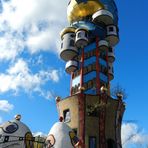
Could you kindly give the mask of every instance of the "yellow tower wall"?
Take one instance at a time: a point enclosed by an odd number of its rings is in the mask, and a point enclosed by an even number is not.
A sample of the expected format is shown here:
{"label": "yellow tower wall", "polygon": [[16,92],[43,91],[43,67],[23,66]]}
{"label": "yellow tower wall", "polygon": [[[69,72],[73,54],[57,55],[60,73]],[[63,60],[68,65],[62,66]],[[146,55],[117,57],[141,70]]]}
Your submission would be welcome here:
{"label": "yellow tower wall", "polygon": [[[89,137],[96,137],[96,140],[97,148],[99,148],[99,127],[100,129],[99,120],[99,112],[101,112],[105,107],[105,123],[104,121],[105,129],[105,134],[106,146],[107,144],[107,140],[110,139],[114,140],[116,143],[117,139],[116,140],[117,133],[120,133],[121,128],[117,129],[116,128],[118,123],[117,122],[117,116],[119,105],[119,100],[115,99],[112,98],[108,96],[107,98],[107,102],[105,104],[101,104],[100,99],[100,97],[95,95],[84,95],[85,99],[85,116],[85,148],[89,148]],[[70,111],[71,120],[68,122],[66,123],[73,129],[77,129],[77,134],[79,137],[79,124],[82,124],[78,122],[80,121],[79,112],[78,95],[73,95],[75,96],[68,97],[58,103],[59,111],[59,116],[63,116],[63,111],[69,109]],[[96,106],[98,114],[97,116],[92,116],[88,115],[89,111],[88,107],[90,106]],[[120,100],[122,106],[124,107],[124,103]],[[120,141],[120,137],[118,137],[119,139]]]}

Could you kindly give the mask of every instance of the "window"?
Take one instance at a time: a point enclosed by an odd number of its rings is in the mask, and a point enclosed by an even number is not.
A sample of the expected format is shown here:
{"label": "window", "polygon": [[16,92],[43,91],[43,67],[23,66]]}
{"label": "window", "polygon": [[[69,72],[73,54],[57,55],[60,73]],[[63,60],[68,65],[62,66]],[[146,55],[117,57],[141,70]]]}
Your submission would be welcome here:
{"label": "window", "polygon": [[97,148],[96,137],[91,136],[90,138],[89,136],[89,148]]}
{"label": "window", "polygon": [[115,141],[112,139],[108,139],[107,142],[107,148],[116,148]]}
{"label": "window", "polygon": [[70,37],[73,38],[75,37],[75,34],[71,34]]}
{"label": "window", "polygon": [[4,143],[8,142],[9,140],[9,136],[4,136]]}
{"label": "window", "polygon": [[109,27],[109,32],[115,31],[114,30],[114,28],[113,27]]}
{"label": "window", "polygon": [[106,60],[106,53],[107,52],[103,51],[100,53],[100,57],[105,60]]}
{"label": "window", "polygon": [[90,52],[87,52],[88,58],[90,58]]}
{"label": "window", "polygon": [[91,80],[83,84],[83,85],[85,89],[86,90],[91,89],[95,89],[96,87],[96,79],[95,78]]}
{"label": "window", "polygon": [[70,46],[74,46],[74,40],[70,40]]}
{"label": "window", "polygon": [[63,41],[61,44],[61,50],[63,47]]}
{"label": "window", "polygon": [[83,85],[86,91],[88,88],[87,83],[84,83]]}
{"label": "window", "polygon": [[87,59],[87,53],[84,54],[84,59]]}
{"label": "window", "polygon": [[76,76],[79,76],[80,75],[80,71],[79,69],[76,73]]}
{"label": "window", "polygon": [[94,57],[94,52],[92,50],[90,53],[91,58],[93,55]]}
{"label": "window", "polygon": [[81,36],[81,32],[78,32],[78,35],[77,35],[79,39]]}
{"label": "window", "polygon": [[33,138],[31,133],[29,132],[28,131],[25,135],[24,139],[25,139],[24,143],[25,141],[25,148],[29,148],[33,147]]}
{"label": "window", "polygon": [[73,94],[77,93],[76,92],[76,87],[73,87]]}
{"label": "window", "polygon": [[107,68],[101,65],[101,72],[105,74],[106,76],[108,73],[108,72]]}
{"label": "window", "polygon": [[72,78],[74,79],[76,77],[76,73],[77,71],[73,73]]}
{"label": "window", "polygon": [[93,55],[96,56],[96,49],[93,50]]}
{"label": "window", "polygon": [[75,87],[76,90],[74,91],[78,92],[79,88],[79,86],[77,84]]}
{"label": "window", "polygon": [[92,88],[93,86],[93,81],[91,80],[89,81],[88,82],[88,89]]}
{"label": "window", "polygon": [[84,74],[87,74],[88,72],[88,67],[85,67],[84,70]]}
{"label": "window", "polygon": [[112,47],[109,47],[109,52],[113,52],[113,51]]}
{"label": "window", "polygon": [[82,60],[81,59],[81,55],[78,56],[78,61]]}
{"label": "window", "polygon": [[122,116],[120,115],[118,119],[119,124],[123,123],[122,122]]}
{"label": "window", "polygon": [[93,81],[93,87],[96,88],[96,78],[95,78],[91,81]]}
{"label": "window", "polygon": [[113,74],[114,72],[114,71],[113,67],[109,66],[109,72],[110,70]]}
{"label": "window", "polygon": [[93,56],[95,56],[95,55],[94,51],[88,51],[90,52],[86,52],[84,56],[85,59],[87,59]]}
{"label": "window", "polygon": [[92,65],[89,65],[88,68],[88,72],[91,72],[92,70]]}
{"label": "window", "polygon": [[89,58],[89,52],[85,53],[84,57],[85,59]]}
{"label": "window", "polygon": [[84,67],[84,73],[85,75],[88,71],[87,67]]}
{"label": "window", "polygon": [[18,125],[16,123],[12,122],[7,122],[3,128],[4,132],[10,134],[11,134],[17,131],[18,129]]}
{"label": "window", "polygon": [[91,64],[85,67],[84,68],[84,74],[86,74],[92,71],[96,70],[96,64]]}
{"label": "window", "polygon": [[70,111],[71,110],[67,109],[63,111],[64,118],[64,122],[70,122],[71,118],[70,115]]}
{"label": "window", "polygon": [[90,51],[89,53],[89,57],[96,56],[94,53],[94,51]]}
{"label": "window", "polygon": [[80,74],[80,70],[78,70],[74,72],[73,75],[73,79],[79,75]]}
{"label": "window", "polygon": [[95,72],[96,68],[96,63],[94,63],[93,65],[93,69]]}
{"label": "window", "polygon": [[72,94],[75,94],[75,89],[76,88],[72,87]]}
{"label": "window", "polygon": [[88,33],[86,31],[85,33],[85,37],[87,38],[88,37]]}
{"label": "window", "polygon": [[112,66],[112,73],[114,73],[114,68]]}

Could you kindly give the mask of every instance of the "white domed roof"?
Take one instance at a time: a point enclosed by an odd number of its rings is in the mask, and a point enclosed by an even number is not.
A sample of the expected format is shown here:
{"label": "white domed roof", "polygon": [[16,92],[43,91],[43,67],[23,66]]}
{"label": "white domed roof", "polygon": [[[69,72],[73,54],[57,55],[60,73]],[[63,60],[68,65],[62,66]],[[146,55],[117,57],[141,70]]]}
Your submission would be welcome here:
{"label": "white domed roof", "polygon": [[29,146],[29,142],[25,142],[24,139],[30,139],[32,136],[30,129],[23,123],[20,121],[15,119],[10,121],[9,121],[1,125],[0,126],[0,147],[5,148],[5,147],[10,148],[8,147],[15,148],[24,148],[28,146]]}
{"label": "white domed roof", "polygon": [[78,143],[79,141],[79,140],[76,136],[74,132],[72,130],[66,123],[62,122],[58,122],[54,124],[50,131],[46,140],[46,142],[48,145],[48,147],[50,147],[54,146],[54,148],[74,148],[74,145]]}

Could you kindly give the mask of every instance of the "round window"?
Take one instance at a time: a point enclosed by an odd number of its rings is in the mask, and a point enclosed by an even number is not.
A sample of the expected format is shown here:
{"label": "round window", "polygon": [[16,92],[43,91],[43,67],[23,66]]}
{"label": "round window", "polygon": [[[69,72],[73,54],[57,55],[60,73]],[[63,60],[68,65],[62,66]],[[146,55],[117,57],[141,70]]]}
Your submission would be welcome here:
{"label": "round window", "polygon": [[13,133],[18,130],[18,125],[15,123],[11,122],[7,122],[3,128],[4,132],[12,134],[10,133]]}

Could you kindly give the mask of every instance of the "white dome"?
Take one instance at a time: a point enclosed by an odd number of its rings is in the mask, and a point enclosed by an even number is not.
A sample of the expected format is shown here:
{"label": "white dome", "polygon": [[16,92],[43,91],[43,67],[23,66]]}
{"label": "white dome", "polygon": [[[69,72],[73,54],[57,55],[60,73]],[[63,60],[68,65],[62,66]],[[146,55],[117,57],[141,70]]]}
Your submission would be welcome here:
{"label": "white dome", "polygon": [[9,121],[5,123],[0,126],[0,147],[5,148],[5,147],[10,148],[27,148],[25,147],[29,148],[30,145],[29,142],[25,142],[24,140],[25,138],[30,139],[32,136],[30,129],[23,123],[20,121],[15,119],[10,121]]}
{"label": "white dome", "polygon": [[46,140],[46,142],[48,145],[49,146],[54,146],[54,148],[74,148],[74,146],[72,146],[79,142],[78,138],[76,136],[72,130],[66,123],[62,122],[58,122],[54,124],[50,131]]}

